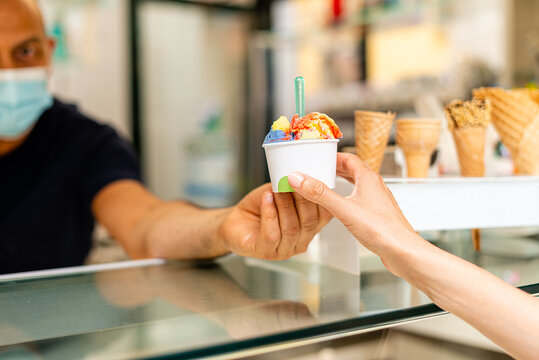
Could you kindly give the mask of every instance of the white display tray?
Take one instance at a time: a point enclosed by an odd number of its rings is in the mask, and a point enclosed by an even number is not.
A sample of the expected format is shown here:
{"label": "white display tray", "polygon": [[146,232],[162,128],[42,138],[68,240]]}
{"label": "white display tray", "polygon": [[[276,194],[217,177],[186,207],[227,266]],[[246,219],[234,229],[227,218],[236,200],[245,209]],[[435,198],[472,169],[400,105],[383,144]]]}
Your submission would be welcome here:
{"label": "white display tray", "polygon": [[419,179],[386,178],[385,182],[394,195],[399,205],[407,218],[416,231],[484,228],[539,226],[539,177],[533,176],[515,176],[513,177],[459,178],[441,178]]}
{"label": "white display tray", "polygon": [[[518,237],[538,233],[539,219],[539,177],[518,176],[514,177],[480,178],[440,178],[416,179],[388,178],[384,179],[407,218],[416,231],[431,231],[481,228],[483,236],[497,239],[495,253],[504,253],[505,239],[513,239],[511,246],[511,254],[536,254],[536,246]],[[307,253],[295,256],[310,261],[317,261],[350,273],[360,274],[360,258],[362,262],[361,270],[380,269],[384,266],[377,257],[373,260],[370,253],[354,238],[342,224],[334,219],[321,231],[320,236],[315,238],[309,247]],[[335,191],[344,196],[350,195],[354,186],[342,178],[337,178]],[[495,230],[485,230],[488,228],[499,228]],[[490,240],[489,247],[494,243]]]}
{"label": "white display tray", "polygon": [[[515,176],[508,177],[464,178],[460,177],[446,178],[413,179],[401,178],[384,178],[385,182],[394,195],[404,214],[416,231],[488,228],[521,227],[539,226],[539,176]],[[337,178],[336,191],[342,195],[348,195],[352,190],[352,185],[342,178]]]}

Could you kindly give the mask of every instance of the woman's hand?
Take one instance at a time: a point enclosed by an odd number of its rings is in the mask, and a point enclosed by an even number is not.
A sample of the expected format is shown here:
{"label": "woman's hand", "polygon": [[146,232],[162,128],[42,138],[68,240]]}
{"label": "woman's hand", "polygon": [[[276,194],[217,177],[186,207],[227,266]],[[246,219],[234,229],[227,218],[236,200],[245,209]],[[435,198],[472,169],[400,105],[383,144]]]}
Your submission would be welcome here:
{"label": "woman's hand", "polygon": [[515,357],[520,359],[536,359],[539,352],[539,302],[531,296],[513,287],[484,270],[432,245],[416,234],[405,218],[392,195],[385,185],[381,177],[367,168],[354,154],[337,154],[337,174],[355,184],[352,194],[345,198],[333,192],[322,183],[304,174],[296,173],[289,174],[288,179],[291,186],[305,198],[326,208],[345,225],[358,240],[369,249],[380,256],[386,267],[394,274],[403,278],[431,298],[438,306],[455,314],[476,328]]}
{"label": "woman's hand", "polygon": [[390,271],[402,277],[402,273],[391,260],[395,256],[409,250],[409,246],[413,244],[426,243],[415,232],[404,216],[391,193],[380,176],[371,170],[354,154],[337,153],[337,174],[354,184],[354,191],[347,197],[338,195],[321,182],[302,173],[291,173],[288,177],[289,184],[301,195],[307,199],[325,208],[344,224],[351,233],[368,249],[380,256]]}

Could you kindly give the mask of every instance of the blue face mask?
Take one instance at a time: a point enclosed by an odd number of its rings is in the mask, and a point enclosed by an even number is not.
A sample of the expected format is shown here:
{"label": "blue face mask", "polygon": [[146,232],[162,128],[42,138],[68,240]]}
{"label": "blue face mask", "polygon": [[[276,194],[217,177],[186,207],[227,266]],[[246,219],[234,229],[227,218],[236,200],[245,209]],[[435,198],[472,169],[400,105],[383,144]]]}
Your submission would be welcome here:
{"label": "blue face mask", "polygon": [[23,136],[31,129],[45,110],[52,106],[53,102],[52,96],[47,89],[47,69],[43,67],[32,68],[12,69],[0,70],[0,139],[14,140]]}

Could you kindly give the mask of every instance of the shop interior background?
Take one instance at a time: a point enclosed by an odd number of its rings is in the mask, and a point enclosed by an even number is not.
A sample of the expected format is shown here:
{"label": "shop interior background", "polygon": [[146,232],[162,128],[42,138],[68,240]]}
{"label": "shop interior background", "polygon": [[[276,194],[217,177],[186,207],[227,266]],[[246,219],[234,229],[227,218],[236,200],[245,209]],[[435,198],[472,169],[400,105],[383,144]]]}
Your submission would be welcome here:
{"label": "shop interior background", "polygon": [[[306,80],[307,110],[325,112],[337,120],[346,137],[340,143],[341,151],[353,148],[354,139],[353,110],[360,109],[398,112],[398,116],[443,117],[443,105],[453,98],[470,98],[470,89],[483,85],[518,87],[539,81],[539,0],[280,0],[221,0],[39,0],[44,10],[49,33],[57,40],[51,91],[65,101],[75,103],[88,115],[111,125],[134,143],[141,157],[145,181],[154,193],[166,199],[186,199],[207,207],[232,205],[247,191],[267,180],[266,165],[261,143],[271,121],[282,115],[294,115],[294,76],[301,74]],[[359,358],[364,350],[390,357],[401,353],[410,358],[443,356],[447,359],[507,359],[498,348],[465,324],[453,319],[423,321],[388,333],[384,331],[362,339],[353,338],[349,359]],[[536,279],[536,255],[516,261],[516,254],[530,243],[514,239],[510,246],[492,230],[494,242],[506,257],[483,254],[480,263],[514,285]],[[382,310],[387,302],[418,304],[425,299],[407,284],[391,285],[382,264],[371,260],[366,250],[362,259],[362,284],[377,284],[372,293],[361,294]],[[316,308],[327,303],[326,311],[361,305],[358,293],[336,299],[324,299],[312,283],[303,294],[288,272],[282,278],[284,293]],[[457,175],[458,166],[450,135],[442,125],[441,143],[429,176]],[[490,132],[486,175],[497,176],[512,174],[512,165],[494,131]],[[95,248],[87,263],[127,260],[125,252],[101,230],[97,231]],[[478,259],[471,247],[468,229],[442,234],[440,242],[455,253]],[[178,310],[161,299],[143,308],[147,315],[174,313]],[[324,230],[332,244],[338,244],[343,231],[333,223]],[[266,292],[270,278],[246,278],[242,280]],[[112,346],[139,344],[142,335],[135,328],[134,337],[111,342]],[[335,262],[346,263],[346,257],[356,257],[356,252],[334,252]],[[168,330],[161,333],[141,333],[148,338],[176,337],[176,333]],[[321,344],[315,351],[327,360],[332,350]],[[386,176],[399,176],[398,168],[387,168]],[[124,284],[135,286],[136,293],[146,295],[129,280],[119,279]],[[97,322],[110,317],[92,317]]]}
{"label": "shop interior background", "polygon": [[[260,145],[271,121],[281,115],[292,116],[294,111],[293,78],[299,74],[305,77],[307,110],[325,112],[336,119],[345,135],[340,147],[354,146],[353,110],[358,109],[397,111],[399,117],[410,115],[441,117],[439,108],[453,98],[469,98],[471,88],[482,85],[521,86],[538,79],[539,35],[534,16],[539,13],[539,0],[393,0],[389,1],[357,0],[198,1],[124,0],[41,0],[49,31],[58,40],[51,90],[62,99],[75,103],[85,112],[99,120],[111,124],[123,135],[134,141],[140,153],[146,182],[152,191],[166,199],[183,198],[209,207],[231,205],[249,190],[267,180],[265,158]],[[449,133],[443,130],[437,167],[431,175],[457,174],[458,169]],[[487,175],[504,175],[512,170],[503,162],[504,152],[496,150],[496,136],[492,131],[490,148],[487,152]]]}

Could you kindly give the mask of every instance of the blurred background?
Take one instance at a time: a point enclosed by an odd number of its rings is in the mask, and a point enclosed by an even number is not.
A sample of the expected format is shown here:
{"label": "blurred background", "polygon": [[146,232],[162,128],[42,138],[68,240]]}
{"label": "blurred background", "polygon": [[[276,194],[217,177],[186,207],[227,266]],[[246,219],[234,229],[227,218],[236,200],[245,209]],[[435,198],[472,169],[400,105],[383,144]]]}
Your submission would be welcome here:
{"label": "blurred background", "polygon": [[[164,199],[185,199],[206,207],[231,206],[252,188],[268,180],[262,141],[272,121],[284,114],[290,118],[294,112],[294,78],[300,74],[306,81],[306,110],[323,112],[335,119],[345,135],[339,145],[341,150],[354,151],[354,110],[395,111],[398,117],[418,116],[444,119],[443,106],[454,98],[469,99],[473,88],[480,86],[522,87],[537,84],[539,77],[539,0],[165,0],[41,0],[49,33],[57,39],[52,90],[62,100],[77,104],[84,113],[115,128],[132,142],[139,154],[146,183],[153,192]],[[384,330],[366,338],[351,338],[361,346],[370,347],[384,359],[509,359],[470,327],[454,320],[434,320],[388,332]],[[478,264],[515,285],[536,281],[538,249],[536,228],[533,248],[525,240],[506,247],[505,238],[518,236],[502,231],[481,254],[473,251],[468,229],[442,235],[438,245]],[[407,301],[416,306],[422,296],[407,285],[392,286],[381,263],[365,256],[361,258],[361,283],[373,289],[362,293],[379,311],[390,301]],[[443,124],[439,145],[429,176],[451,176],[459,173],[452,137]],[[487,138],[487,176],[512,175],[512,163],[492,128]],[[88,263],[126,260],[125,252],[100,229]],[[278,354],[272,359],[357,359],[362,349],[354,346],[348,357],[332,355],[326,343],[305,352],[309,355]],[[395,147],[390,146],[382,170],[385,176],[402,176]],[[351,243],[350,235],[332,222],[326,229],[331,244]],[[346,297],[337,305],[327,302],[330,313],[348,302],[359,307],[356,297]],[[341,251],[334,257],[341,263],[358,253]],[[286,292],[299,297],[300,288],[290,282]],[[267,289],[268,279],[255,279],[256,285]],[[148,314],[160,313],[157,304]],[[494,252],[492,243],[504,251]],[[334,346],[347,348],[349,342]]]}
{"label": "blurred background", "polygon": [[[300,75],[306,79],[306,110],[324,112],[336,120],[345,135],[339,146],[345,149],[354,145],[353,110],[360,109],[398,112],[398,116],[443,117],[443,105],[455,98],[468,99],[474,87],[485,85],[518,87],[535,82],[539,76],[539,0],[229,0],[41,0],[50,32],[58,41],[52,87],[55,94],[66,101],[75,103],[90,116],[113,125],[123,135],[131,139],[141,158],[145,180],[153,192],[166,199],[183,198],[208,207],[231,205],[249,190],[267,180],[265,157],[261,145],[270,123],[280,115],[292,116],[294,112],[294,77]],[[440,147],[450,149],[440,153],[433,171],[439,175],[458,173],[458,167],[450,135],[442,133]],[[490,166],[487,161],[487,175],[503,175],[511,172],[510,165]],[[503,160],[504,154],[493,132],[490,153]]]}

